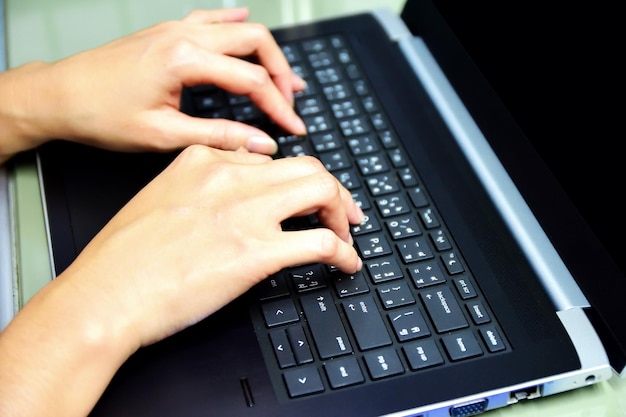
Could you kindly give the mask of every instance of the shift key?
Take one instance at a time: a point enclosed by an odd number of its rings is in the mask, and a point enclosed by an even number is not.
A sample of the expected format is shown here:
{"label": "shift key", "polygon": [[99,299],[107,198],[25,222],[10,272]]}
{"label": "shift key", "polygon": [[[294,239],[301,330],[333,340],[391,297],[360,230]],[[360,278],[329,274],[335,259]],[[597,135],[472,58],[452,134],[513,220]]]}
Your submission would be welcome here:
{"label": "shift key", "polygon": [[305,295],[301,299],[303,310],[311,331],[312,336],[322,359],[326,359],[350,353],[353,351],[344,327],[339,315],[332,296],[329,291],[323,291],[318,293]]}
{"label": "shift key", "polygon": [[440,288],[434,288],[426,291],[420,292],[420,296],[436,328],[437,332],[441,333],[462,328],[467,327],[468,323],[462,311],[453,294],[447,286]]}

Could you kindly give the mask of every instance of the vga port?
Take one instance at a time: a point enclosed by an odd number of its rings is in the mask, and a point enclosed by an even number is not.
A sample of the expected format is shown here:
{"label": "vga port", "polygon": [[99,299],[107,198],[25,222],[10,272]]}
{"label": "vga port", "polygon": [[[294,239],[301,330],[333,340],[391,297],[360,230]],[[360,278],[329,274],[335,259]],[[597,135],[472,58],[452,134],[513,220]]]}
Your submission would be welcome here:
{"label": "vga port", "polygon": [[465,417],[474,416],[483,413],[487,408],[488,402],[487,398],[459,405],[454,406],[450,409],[450,413],[451,417]]}

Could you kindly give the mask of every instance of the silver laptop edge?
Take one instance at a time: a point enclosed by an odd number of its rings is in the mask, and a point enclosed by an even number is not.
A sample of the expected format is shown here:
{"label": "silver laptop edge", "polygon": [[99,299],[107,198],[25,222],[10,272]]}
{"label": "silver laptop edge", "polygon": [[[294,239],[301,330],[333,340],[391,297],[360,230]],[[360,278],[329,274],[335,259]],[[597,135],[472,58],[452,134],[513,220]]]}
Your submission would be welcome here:
{"label": "silver laptop edge", "polygon": [[[5,165],[0,165],[0,331],[2,331],[13,317],[16,310],[16,300],[13,282],[13,262],[11,246],[11,230],[9,192],[9,179],[6,167]],[[0,72],[6,71],[7,67],[6,19],[5,0],[0,0]]]}

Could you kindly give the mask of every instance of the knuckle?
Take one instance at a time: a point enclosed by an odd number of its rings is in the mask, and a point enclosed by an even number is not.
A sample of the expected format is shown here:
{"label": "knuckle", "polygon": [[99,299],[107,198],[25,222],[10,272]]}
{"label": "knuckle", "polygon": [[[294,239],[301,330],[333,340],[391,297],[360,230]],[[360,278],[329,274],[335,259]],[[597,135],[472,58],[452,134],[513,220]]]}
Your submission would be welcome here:
{"label": "knuckle", "polygon": [[268,85],[272,82],[271,78],[267,70],[263,66],[257,65],[253,65],[248,72],[248,77],[249,81],[252,85],[252,89],[256,89],[264,87]]}
{"label": "knuckle", "polygon": [[180,152],[179,159],[187,163],[204,163],[209,156],[210,152],[209,148],[205,146],[197,144],[193,144],[185,148]]}
{"label": "knuckle", "polygon": [[339,250],[340,241],[336,234],[329,229],[325,229],[317,229],[318,237],[317,254],[322,261],[328,261],[333,259]]}
{"label": "knuckle", "polygon": [[340,190],[338,181],[330,174],[326,173],[322,173],[317,176],[318,177],[316,182],[321,196],[323,196],[330,200],[336,198],[340,196]]}
{"label": "knuckle", "polygon": [[248,30],[250,30],[255,39],[272,38],[273,40],[273,37],[268,27],[267,26],[260,23],[259,23],[252,22],[248,24]]}
{"label": "knuckle", "polygon": [[327,170],[319,159],[312,156],[304,155],[306,156],[299,156],[297,160],[309,174],[323,173],[328,171]]}

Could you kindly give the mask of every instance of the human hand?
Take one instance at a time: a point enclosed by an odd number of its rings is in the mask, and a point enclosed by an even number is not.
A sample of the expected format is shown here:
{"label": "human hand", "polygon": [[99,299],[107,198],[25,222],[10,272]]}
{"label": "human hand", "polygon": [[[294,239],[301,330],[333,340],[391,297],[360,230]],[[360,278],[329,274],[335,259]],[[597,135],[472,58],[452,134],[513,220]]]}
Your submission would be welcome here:
{"label": "human hand", "polygon": [[[132,199],[88,245],[66,272],[56,279],[60,284],[65,281],[84,291],[83,298],[90,300],[90,310],[101,304],[103,318],[124,328],[132,327],[132,334],[139,345],[149,344],[208,316],[268,276],[288,266],[317,262],[331,264],[347,273],[353,273],[363,266],[352,244],[349,223],[359,223],[363,216],[350,194],[315,158],[305,157],[274,160],[267,156],[244,151],[230,152],[202,146],[193,146],[184,150],[175,161]],[[324,228],[299,231],[282,231],[280,223],[288,218],[316,213]]]}
{"label": "human hand", "polygon": [[[283,54],[266,27],[259,24],[243,22],[248,16],[248,9],[224,9],[211,11],[197,10],[181,20],[165,22],[54,63],[33,63],[2,74],[0,86],[0,101],[9,100],[3,108],[17,108],[16,114],[4,115],[0,112],[0,121],[9,129],[11,118],[16,119],[15,128],[7,133],[0,128],[5,143],[0,142],[0,158],[34,147],[51,138],[62,138],[112,150],[129,151],[167,151],[182,148],[191,144],[203,144],[224,149],[246,148],[252,151],[270,154],[276,151],[276,144],[261,130],[234,121],[194,118],[179,112],[182,87],[203,84],[214,84],[234,93],[247,95],[280,126],[295,134],[304,134],[306,128],[293,109],[293,91],[303,88],[304,82],[293,74]],[[259,64],[253,64],[236,57],[255,55]]]}
{"label": "human hand", "polygon": [[[313,157],[302,157],[273,160],[268,156],[243,150],[225,151],[201,145],[192,145],[181,152],[170,165],[129,201],[91,241],[68,268],[37,293],[20,311],[0,337],[0,414],[84,416],[88,414],[119,368],[138,348],[155,342],[201,320],[219,309],[266,277],[288,266],[318,262],[332,264],[347,273],[353,273],[363,265],[351,243],[349,224],[362,221],[363,213],[355,204],[349,192]],[[284,232],[280,224],[290,217],[316,214],[324,228]]]}

